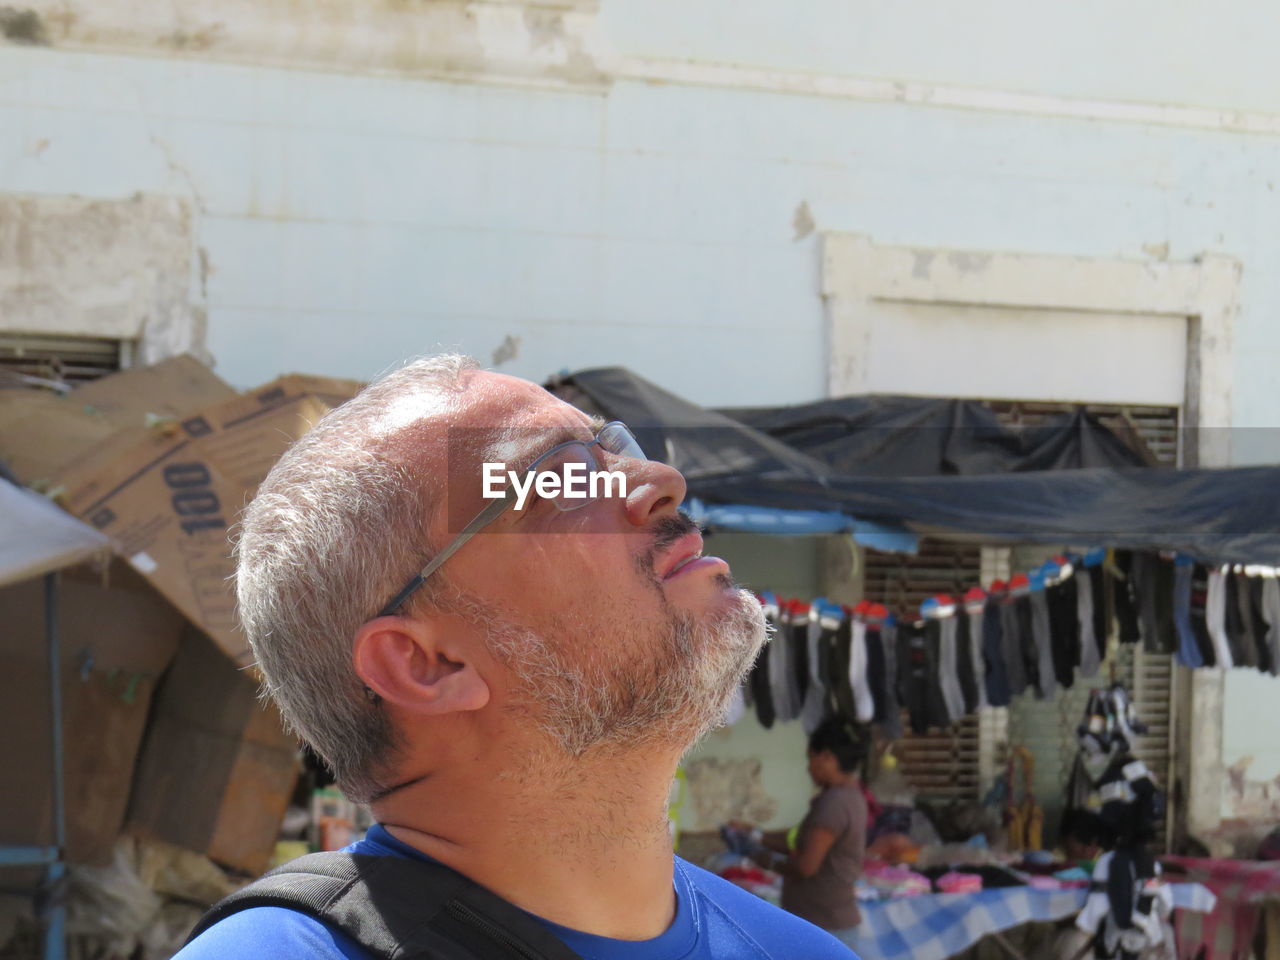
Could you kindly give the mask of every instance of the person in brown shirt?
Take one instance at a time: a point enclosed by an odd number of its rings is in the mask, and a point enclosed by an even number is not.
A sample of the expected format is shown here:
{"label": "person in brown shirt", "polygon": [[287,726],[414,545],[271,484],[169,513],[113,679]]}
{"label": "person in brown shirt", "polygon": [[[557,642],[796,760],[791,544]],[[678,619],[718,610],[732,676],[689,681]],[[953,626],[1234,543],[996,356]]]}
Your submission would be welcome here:
{"label": "person in brown shirt", "polygon": [[808,747],[808,772],[820,791],[811,801],[809,810],[799,827],[795,849],[788,852],[784,833],[766,834],[763,839],[767,848],[759,862],[783,875],[782,908],[826,930],[852,946],[861,919],[853,885],[861,873],[865,851],[868,808],[858,773],[866,755],[866,744],[845,721],[835,717],[821,724],[810,737]]}

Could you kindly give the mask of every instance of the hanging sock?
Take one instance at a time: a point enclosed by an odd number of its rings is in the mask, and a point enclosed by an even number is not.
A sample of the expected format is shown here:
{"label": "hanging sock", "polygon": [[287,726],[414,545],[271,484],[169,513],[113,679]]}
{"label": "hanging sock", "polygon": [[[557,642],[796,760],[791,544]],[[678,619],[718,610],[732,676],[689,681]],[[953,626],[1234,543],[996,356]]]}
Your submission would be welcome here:
{"label": "hanging sock", "polygon": [[1133,552],[1131,556],[1131,594],[1136,600],[1139,613],[1140,630],[1144,651],[1151,653],[1172,653],[1177,648],[1171,615],[1172,611],[1173,573],[1172,567],[1157,554],[1146,552]]}
{"label": "hanging sock", "polygon": [[1030,594],[1030,582],[1026,574],[1016,574],[1010,579],[1009,590],[1014,599],[1014,609],[1016,617],[1016,636],[1018,640],[1023,671],[1026,679],[1026,687],[1039,689],[1039,653],[1033,628],[1032,609]]}
{"label": "hanging sock", "polygon": [[807,735],[813,733],[827,716],[827,684],[825,679],[826,665],[822,648],[823,627],[821,622],[823,605],[820,600],[815,600],[811,606],[811,613],[806,635],[807,659],[809,679],[800,716],[802,727]]}
{"label": "hanging sock", "polygon": [[1208,583],[1208,568],[1202,564],[1196,563],[1192,567],[1191,590],[1191,626],[1203,665],[1209,667],[1217,666],[1215,647],[1208,628],[1207,611]]}
{"label": "hanging sock", "polygon": [[867,626],[867,680],[874,709],[872,721],[884,727],[889,720],[891,682],[884,641],[885,629],[892,631],[888,609],[882,604],[873,604],[866,610]]}
{"label": "hanging sock", "polygon": [[860,723],[868,723],[874,718],[874,705],[867,679],[868,658],[867,651],[866,624],[860,620],[855,620],[852,629],[849,664],[849,678],[854,700],[855,713],[854,718]]}
{"label": "hanging sock", "polygon": [[800,705],[797,701],[794,679],[790,676],[793,660],[790,650],[792,638],[790,611],[780,606],[780,620],[778,632],[774,636],[768,648],[770,689],[777,722],[790,722],[797,717]]}
{"label": "hanging sock", "polygon": [[1274,662],[1268,636],[1269,629],[1264,614],[1263,580],[1262,576],[1244,576],[1242,589],[1247,599],[1248,616],[1251,624],[1251,631],[1255,645],[1257,666],[1260,671],[1274,675]]}
{"label": "hanging sock", "polygon": [[749,678],[753,704],[759,724],[766,729],[771,729],[776,719],[776,712],[773,705],[772,690],[769,667],[772,660],[771,649],[778,636],[778,608],[773,594],[764,594],[762,598],[764,615],[769,629],[769,642],[758,656]]}
{"label": "hanging sock", "polygon": [[1077,617],[1079,628],[1079,645],[1080,655],[1079,666],[1082,676],[1090,678],[1096,675],[1100,666],[1099,644],[1095,634],[1093,580],[1090,570],[1085,569],[1077,577]]}
{"label": "hanging sock", "polygon": [[1258,667],[1257,650],[1252,631],[1252,622],[1249,615],[1247,591],[1244,584],[1245,578],[1235,570],[1225,574],[1226,597],[1225,616],[1227,639],[1232,653],[1233,663],[1236,667]]}
{"label": "hanging sock", "polygon": [[832,651],[831,667],[836,706],[836,714],[850,721],[856,718],[856,705],[854,693],[851,684],[851,668],[853,619],[846,610],[846,615],[838,625]]}
{"label": "hanging sock", "polygon": [[776,717],[773,707],[768,674],[769,657],[763,653],[757,660],[748,679],[751,691],[751,697],[755,714],[760,725],[766,729],[771,729],[775,721]]}
{"label": "hanging sock", "polygon": [[788,657],[787,677],[794,718],[799,718],[804,702],[809,680],[807,642],[810,619],[810,605],[798,600],[791,603],[790,642],[787,647]]}
{"label": "hanging sock", "polygon": [[1037,679],[1036,684],[1038,699],[1046,699],[1054,695],[1057,689],[1048,604],[1043,575],[1039,570],[1030,574],[1030,604],[1032,623],[1032,631],[1037,659]]}
{"label": "hanging sock", "polygon": [[1226,632],[1226,614],[1227,600],[1225,575],[1220,568],[1208,570],[1207,583],[1206,614],[1207,628],[1214,647],[1215,662],[1218,667],[1231,668],[1234,663]]}
{"label": "hanging sock", "polygon": [[1158,553],[1153,556],[1154,567],[1155,601],[1155,624],[1156,630],[1155,647],[1146,647],[1147,651],[1163,654],[1172,654],[1176,652],[1179,639],[1173,617],[1174,608],[1173,597],[1176,573],[1174,555],[1167,553]]}
{"label": "hanging sock", "polygon": [[[1002,636],[1002,646],[1010,698],[1015,697],[1024,692],[1029,685],[1025,666],[1020,619],[1018,615],[1017,598],[1006,586],[999,598],[999,614]],[[994,591],[997,584],[993,584]]]}
{"label": "hanging sock", "polygon": [[1204,665],[1192,625],[1191,614],[1192,581],[1194,570],[1194,561],[1189,557],[1180,555],[1176,558],[1174,568],[1173,619],[1178,639],[1177,658],[1182,667],[1197,668]]}
{"label": "hanging sock", "polygon": [[1111,620],[1105,564],[1108,551],[1098,548],[1086,552],[1081,561],[1082,570],[1082,580],[1088,578],[1092,603],[1092,632],[1097,645],[1097,655],[1099,662],[1106,659]]}
{"label": "hanging sock", "polygon": [[951,618],[955,625],[955,649],[958,685],[961,691],[963,714],[968,715],[976,711],[978,707],[978,685],[974,669],[973,654],[976,647],[970,636],[968,613],[962,612]]}
{"label": "hanging sock", "polygon": [[1006,664],[999,596],[994,593],[996,583],[992,583],[993,593],[986,598],[982,622],[983,652],[986,669],[985,688],[987,702],[993,706],[1007,706],[1011,701],[1010,682]]}
{"label": "hanging sock", "polygon": [[1262,590],[1262,609],[1267,625],[1266,641],[1270,651],[1271,675],[1280,675],[1280,580],[1273,576],[1263,577]]}
{"label": "hanging sock", "polygon": [[938,646],[937,681],[941,689],[948,725],[956,723],[965,716],[965,702],[958,675],[957,633],[956,606],[951,597],[939,596],[926,600],[921,606],[921,612],[928,624],[927,631],[935,627]]}
{"label": "hanging sock", "polygon": [[1049,613],[1050,638],[1055,679],[1060,687],[1068,690],[1073,686],[1076,668],[1080,658],[1080,628],[1078,614],[1078,587],[1070,565],[1064,559],[1057,565],[1057,582],[1046,579],[1046,595]]}
{"label": "hanging sock", "polygon": [[884,667],[884,698],[877,700],[877,715],[876,720],[886,738],[893,740],[901,737],[903,732],[901,719],[902,707],[899,695],[897,644],[897,624],[892,616],[887,616],[882,628],[880,637]]}
{"label": "hanging sock", "polygon": [[986,681],[988,670],[986,659],[985,615],[986,595],[979,587],[972,587],[965,593],[963,600],[970,667],[974,682],[975,710],[985,708],[988,704]]}
{"label": "hanging sock", "polygon": [[1114,551],[1115,573],[1112,579],[1114,604],[1120,642],[1128,644],[1137,643],[1141,638],[1141,630],[1139,618],[1139,608],[1133,566],[1133,554],[1129,551]]}
{"label": "hanging sock", "polygon": [[897,639],[899,654],[899,676],[912,733],[924,734],[933,723],[934,713],[940,703],[941,698],[931,677],[936,675],[936,660],[931,656],[930,647],[923,625],[903,623],[898,626]]}

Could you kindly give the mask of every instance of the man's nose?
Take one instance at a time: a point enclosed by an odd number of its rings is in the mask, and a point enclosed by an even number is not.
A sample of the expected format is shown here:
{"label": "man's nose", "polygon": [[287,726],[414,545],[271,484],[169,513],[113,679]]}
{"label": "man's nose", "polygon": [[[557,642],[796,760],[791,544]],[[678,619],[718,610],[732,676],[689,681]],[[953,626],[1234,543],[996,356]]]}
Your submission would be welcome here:
{"label": "man's nose", "polygon": [[681,473],[668,465],[653,461],[636,461],[628,463],[628,485],[625,509],[629,522],[639,527],[647,526],[660,516],[674,514],[687,493],[686,483]]}

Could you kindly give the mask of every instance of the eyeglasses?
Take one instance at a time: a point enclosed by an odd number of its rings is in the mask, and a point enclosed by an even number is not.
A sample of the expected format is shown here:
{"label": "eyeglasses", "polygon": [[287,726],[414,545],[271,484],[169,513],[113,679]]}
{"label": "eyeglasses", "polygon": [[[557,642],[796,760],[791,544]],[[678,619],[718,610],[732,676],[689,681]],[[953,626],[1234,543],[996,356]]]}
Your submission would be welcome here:
{"label": "eyeglasses", "polygon": [[[602,427],[591,441],[570,441],[558,444],[537,457],[525,470],[526,475],[534,473],[554,473],[560,476],[559,493],[549,498],[560,511],[576,510],[596,500],[596,484],[588,485],[585,496],[568,496],[569,464],[582,465],[589,476],[599,470],[599,464],[591,448],[597,445],[612,455],[641,460],[648,460],[634,435],[621,421],[612,421]],[[519,497],[514,485],[509,483],[502,496],[485,507],[379,612],[378,616],[392,616],[416,590],[459,549],[482,529],[497,519]]]}

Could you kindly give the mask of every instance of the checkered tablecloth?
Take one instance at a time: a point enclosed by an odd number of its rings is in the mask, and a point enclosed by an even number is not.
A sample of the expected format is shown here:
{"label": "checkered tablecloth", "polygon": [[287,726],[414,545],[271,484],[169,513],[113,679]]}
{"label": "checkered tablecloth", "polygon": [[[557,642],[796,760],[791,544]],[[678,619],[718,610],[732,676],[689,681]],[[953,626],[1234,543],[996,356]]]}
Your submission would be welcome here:
{"label": "checkered tablecloth", "polygon": [[[860,903],[862,919],[854,949],[863,960],[943,960],[969,947],[989,934],[1032,922],[1046,922],[1068,917],[1081,910],[1087,895],[1086,889],[1038,890],[1026,887],[1011,887],[966,894],[936,894]],[[1212,910],[1214,897],[1203,886],[1194,884],[1171,884],[1175,907],[1192,910]]]}
{"label": "checkered tablecloth", "polygon": [[1208,887],[1218,898],[1219,908],[1209,915],[1180,915],[1176,924],[1180,958],[1194,957],[1204,947],[1206,960],[1231,960],[1252,955],[1252,947],[1258,923],[1263,919],[1263,907],[1274,912],[1280,908],[1280,862],[1255,862],[1238,860],[1176,857],[1162,857],[1167,870],[1179,870],[1189,878]]}

